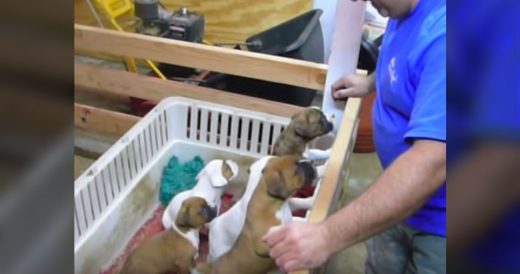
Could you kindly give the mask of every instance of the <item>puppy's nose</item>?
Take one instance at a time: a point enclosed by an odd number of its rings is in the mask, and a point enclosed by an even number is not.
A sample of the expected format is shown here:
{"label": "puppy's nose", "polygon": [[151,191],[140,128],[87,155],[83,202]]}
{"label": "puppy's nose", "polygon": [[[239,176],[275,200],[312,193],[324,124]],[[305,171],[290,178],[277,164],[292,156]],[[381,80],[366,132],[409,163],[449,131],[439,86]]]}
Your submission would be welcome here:
{"label": "puppy's nose", "polygon": [[[333,128],[333,123],[334,119],[332,118],[333,119],[329,118],[332,116],[326,116],[328,117],[323,116],[323,118],[321,120],[322,125],[324,129],[325,133],[329,133]],[[332,117],[334,117],[333,114]]]}
{"label": "puppy's nose", "polygon": [[327,124],[325,128],[327,133],[328,133],[333,130],[334,125],[333,124],[332,122],[327,121]]}
{"label": "puppy's nose", "polygon": [[213,207],[208,206],[204,206],[203,209],[203,213],[206,218],[208,223],[212,221],[217,215],[217,206]]}
{"label": "puppy's nose", "polygon": [[305,184],[309,184],[313,182],[316,178],[317,174],[316,170],[312,164],[308,161],[301,161],[297,163],[297,167],[299,171],[303,173],[304,177],[304,182]]}

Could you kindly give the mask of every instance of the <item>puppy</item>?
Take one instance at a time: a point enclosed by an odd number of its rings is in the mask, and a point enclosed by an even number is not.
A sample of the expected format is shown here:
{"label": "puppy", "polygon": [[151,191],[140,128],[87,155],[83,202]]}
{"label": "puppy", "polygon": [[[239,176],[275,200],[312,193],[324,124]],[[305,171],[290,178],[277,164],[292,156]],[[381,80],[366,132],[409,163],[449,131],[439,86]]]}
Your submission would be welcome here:
{"label": "puppy", "polygon": [[[310,107],[293,115],[289,124],[279,137],[275,143],[273,150],[273,155],[298,155],[310,160],[323,160],[328,159],[331,150],[308,149],[308,143],[315,138],[327,134],[333,130],[333,116],[328,117],[318,108],[314,107]],[[311,208],[314,202],[314,196],[306,198],[293,198],[289,199],[289,204],[292,211],[303,209],[307,210]],[[318,178],[322,178],[326,165],[325,164],[318,167]],[[300,222],[305,220],[296,216],[293,220]]]}
{"label": "puppy", "polygon": [[309,107],[293,115],[289,124],[277,139],[273,147],[272,154],[277,156],[294,155],[301,157],[306,150],[308,143],[317,137],[324,135],[332,131],[333,127],[332,121],[333,117],[327,118],[325,114],[318,108],[314,107]]}
{"label": "puppy", "polygon": [[212,262],[225,253],[230,250],[238,237],[244,225],[246,215],[247,207],[255,189],[260,181],[262,175],[261,173],[269,159],[273,158],[273,156],[265,156],[251,165],[248,170],[249,176],[245,191],[241,198],[227,211],[214,219],[212,222],[207,225],[209,229],[208,239],[209,241],[209,247],[208,260]]}
{"label": "puppy", "polygon": [[175,196],[170,203],[163,214],[162,221],[164,228],[167,229],[172,226],[172,222],[176,217],[171,206],[172,204],[181,202],[190,197],[201,197],[208,201],[209,205],[217,209],[217,216],[220,209],[222,194],[229,181],[233,180],[238,175],[238,166],[234,161],[228,160],[225,161],[221,160],[212,160],[199,173],[196,178],[198,183],[192,189],[180,193]]}
{"label": "puppy", "polygon": [[186,274],[190,273],[190,269],[194,267],[198,246],[194,246],[194,238],[198,236],[198,230],[206,223],[212,220],[216,215],[215,209],[211,208],[203,198],[197,197],[189,197],[176,207],[176,218],[174,223],[171,228],[156,235],[151,238],[144,241],[129,255],[122,268],[120,274],[160,274],[174,271],[180,274]]}
{"label": "puppy", "polygon": [[300,161],[298,156],[283,156],[269,159],[262,171],[261,179],[253,194],[247,208],[246,220],[242,231],[237,241],[233,246],[231,250],[213,262],[197,265],[197,271],[206,274],[264,274],[275,269],[275,262],[268,256],[269,248],[261,239],[271,227],[282,224],[292,218],[284,219],[283,209],[286,204],[286,199],[305,183],[313,181],[316,175],[314,168],[309,162]]}

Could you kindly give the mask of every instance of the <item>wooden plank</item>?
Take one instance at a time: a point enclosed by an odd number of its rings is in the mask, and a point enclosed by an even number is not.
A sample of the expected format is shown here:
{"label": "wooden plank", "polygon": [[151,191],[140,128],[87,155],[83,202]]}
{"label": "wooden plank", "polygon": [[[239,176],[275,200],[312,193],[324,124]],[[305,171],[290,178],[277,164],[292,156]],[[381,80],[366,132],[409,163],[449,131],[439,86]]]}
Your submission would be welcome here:
{"label": "wooden plank", "polygon": [[[314,204],[309,213],[308,220],[309,223],[321,223],[336,207],[339,191],[338,187],[342,182],[348,178],[348,164],[354,147],[358,122],[358,117],[361,106],[362,98],[350,98],[347,102],[342,120],[340,129],[337,134],[334,142],[329,160],[324,177],[322,179],[320,187]],[[290,272],[290,274],[298,274],[323,273],[324,268],[322,267],[313,271],[305,270]]]}
{"label": "wooden plank", "polygon": [[[312,0],[273,0],[267,1],[245,0],[213,0],[209,1],[193,0],[161,0],[161,2],[169,11],[173,11],[182,6],[187,7],[189,10],[196,11],[203,14],[205,18],[205,39],[214,42],[230,42],[245,41],[246,38],[263,31],[311,9],[312,7]],[[96,26],[96,22],[93,16],[88,9],[85,0],[74,0],[74,23]]]}
{"label": "wooden plank", "polygon": [[75,48],[79,49],[152,60],[172,64],[214,71],[257,79],[320,90],[323,89],[327,68],[325,64],[316,63],[275,56],[206,45],[148,36],[132,33],[120,32],[81,25],[75,25]]}
{"label": "wooden plank", "polygon": [[74,104],[74,116],[75,126],[78,128],[84,129],[98,133],[115,136],[121,136],[127,132],[131,127],[139,121],[139,117],[118,112],[98,108],[77,103]]}
{"label": "wooden plank", "polygon": [[319,191],[314,205],[309,214],[309,223],[319,223],[325,219],[333,208],[335,201],[335,196],[339,183],[346,178],[348,164],[355,142],[359,113],[362,99],[358,98],[350,98],[347,103],[345,108],[345,112],[340,129],[335,139],[325,174],[322,179]]}
{"label": "wooden plank", "polygon": [[301,110],[301,107],[291,105],[248,96],[221,91],[173,81],[165,81],[160,79],[112,69],[76,62],[74,71],[75,73],[75,85],[90,88],[101,91],[145,99],[157,102],[167,97],[174,96],[180,96],[248,109],[288,117]]}

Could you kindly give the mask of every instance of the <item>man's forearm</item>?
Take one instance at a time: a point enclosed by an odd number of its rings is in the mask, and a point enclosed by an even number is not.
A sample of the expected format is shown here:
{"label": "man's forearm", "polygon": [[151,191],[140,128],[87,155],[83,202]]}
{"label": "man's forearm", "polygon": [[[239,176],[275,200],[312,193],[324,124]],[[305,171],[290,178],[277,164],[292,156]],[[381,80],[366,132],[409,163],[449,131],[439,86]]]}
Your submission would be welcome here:
{"label": "man's forearm", "polygon": [[432,141],[417,141],[410,149],[399,157],[363,194],[346,206],[331,216],[324,222],[329,240],[330,254],[343,248],[364,240],[402,221],[422,206],[427,200],[443,183],[446,177],[446,155],[444,143]]}

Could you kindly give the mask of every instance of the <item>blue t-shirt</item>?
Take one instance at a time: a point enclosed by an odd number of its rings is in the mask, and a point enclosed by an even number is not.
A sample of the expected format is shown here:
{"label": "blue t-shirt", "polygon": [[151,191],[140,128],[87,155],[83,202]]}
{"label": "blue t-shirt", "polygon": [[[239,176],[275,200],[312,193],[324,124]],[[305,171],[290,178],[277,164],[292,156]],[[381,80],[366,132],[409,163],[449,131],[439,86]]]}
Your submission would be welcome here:
{"label": "blue t-shirt", "polygon": [[[520,0],[502,1],[489,0],[483,1],[463,0],[450,3],[450,38],[448,45],[450,56],[448,66],[449,77],[448,112],[448,168],[466,155],[474,143],[483,141],[520,143],[520,18],[517,14],[520,10]],[[503,273],[520,273],[520,203],[509,211],[504,217],[468,254],[469,262],[480,269]],[[489,199],[498,199],[501,197],[489,197]]]}
{"label": "blue t-shirt", "polygon": [[[376,78],[377,97],[373,109],[374,137],[377,152],[383,167],[386,168],[403,153],[408,150],[416,139],[427,139],[445,142],[446,138],[446,2],[437,0],[421,0],[410,14],[405,18],[397,20],[389,20],[386,30],[377,65]],[[406,220],[406,224],[421,231],[442,236],[446,236],[446,184],[444,184],[421,209]]]}

